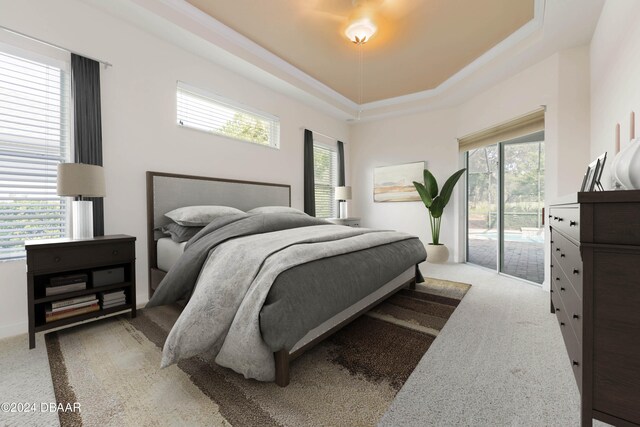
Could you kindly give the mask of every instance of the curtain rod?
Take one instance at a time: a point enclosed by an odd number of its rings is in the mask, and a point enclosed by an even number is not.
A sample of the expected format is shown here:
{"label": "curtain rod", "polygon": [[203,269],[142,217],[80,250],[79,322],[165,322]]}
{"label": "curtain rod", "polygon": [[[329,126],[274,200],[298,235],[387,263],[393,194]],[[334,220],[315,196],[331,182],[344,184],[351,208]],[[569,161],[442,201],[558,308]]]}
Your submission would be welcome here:
{"label": "curtain rod", "polygon": [[74,54],[82,56],[100,63],[106,67],[110,67],[113,65],[106,61],[97,59],[60,46],[29,35],[20,32],[1,25],[0,24],[0,28],[6,31],[25,38],[32,40],[51,47]]}
{"label": "curtain rod", "polygon": [[[316,134],[326,138],[338,141],[340,141],[340,139],[323,133],[306,127],[300,127],[300,130],[310,130],[315,136]],[[345,143],[347,142],[343,141],[341,142]]]}

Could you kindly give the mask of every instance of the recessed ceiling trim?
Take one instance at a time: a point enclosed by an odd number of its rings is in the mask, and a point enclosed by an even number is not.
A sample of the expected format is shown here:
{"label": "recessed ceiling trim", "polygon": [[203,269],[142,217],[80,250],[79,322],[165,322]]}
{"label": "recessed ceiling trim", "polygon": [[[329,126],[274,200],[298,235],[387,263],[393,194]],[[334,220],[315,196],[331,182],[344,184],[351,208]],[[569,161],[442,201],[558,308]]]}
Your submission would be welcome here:
{"label": "recessed ceiling trim", "polygon": [[[264,62],[282,74],[264,71],[295,86],[299,85],[300,89],[321,100],[325,97],[336,104],[332,107],[341,115],[347,114],[356,120],[367,120],[427,109],[428,105],[422,104],[443,93],[470,76],[479,69],[537,33],[540,34],[543,27],[546,0],[534,0],[534,15],[533,19],[456,73],[435,88],[410,94],[367,103],[360,105],[339,93],[231,28],[184,0],[160,0],[159,2],[187,20],[200,26],[203,30],[211,32],[213,39],[209,38],[208,42],[216,44],[215,38],[222,39],[237,52],[229,51],[237,55],[239,51],[245,53],[240,58],[261,68],[256,62]],[[197,35],[188,22],[181,22],[171,19],[173,23]],[[154,13],[156,13],[145,0],[132,0]],[[206,39],[202,33],[198,36]]]}
{"label": "recessed ceiling trim", "polygon": [[454,74],[438,86],[434,88],[414,93],[367,103],[360,105],[360,109],[364,112],[382,108],[400,105],[411,102],[425,100],[440,94],[464,79],[468,77],[480,68],[542,29],[544,24],[544,13],[546,0],[534,0],[534,18],[516,31],[487,51],[475,60]]}

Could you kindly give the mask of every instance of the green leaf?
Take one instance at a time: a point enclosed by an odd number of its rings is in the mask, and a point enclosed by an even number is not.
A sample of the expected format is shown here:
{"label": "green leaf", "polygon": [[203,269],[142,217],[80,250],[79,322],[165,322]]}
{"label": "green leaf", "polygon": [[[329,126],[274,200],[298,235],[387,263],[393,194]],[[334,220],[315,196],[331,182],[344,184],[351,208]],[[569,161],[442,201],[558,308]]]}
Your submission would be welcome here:
{"label": "green leaf", "polygon": [[460,178],[466,170],[466,168],[463,168],[455,173],[447,180],[442,188],[442,191],[438,198],[442,200],[442,206],[442,210],[448,204],[454,188]]}
{"label": "green leaf", "polygon": [[432,199],[434,199],[438,194],[438,185],[436,180],[429,170],[425,169],[423,172],[424,180],[424,184]]}
{"label": "green leaf", "polygon": [[416,182],[414,181],[413,183],[423,202],[428,209],[431,205],[433,201],[429,193],[425,187],[422,183]]}
{"label": "green leaf", "polygon": [[433,218],[439,218],[442,216],[444,208],[446,204],[443,200],[441,195],[435,198],[429,209],[430,213]]}

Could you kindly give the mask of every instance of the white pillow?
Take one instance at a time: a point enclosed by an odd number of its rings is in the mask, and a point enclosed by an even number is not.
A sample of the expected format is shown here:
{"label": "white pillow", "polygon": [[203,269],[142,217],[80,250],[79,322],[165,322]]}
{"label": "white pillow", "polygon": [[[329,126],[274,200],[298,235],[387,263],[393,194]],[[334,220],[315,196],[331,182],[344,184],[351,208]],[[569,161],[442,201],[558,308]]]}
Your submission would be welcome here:
{"label": "white pillow", "polygon": [[172,210],[164,215],[176,223],[183,226],[206,226],[212,221],[218,218],[230,215],[240,214],[244,215],[244,212],[238,209],[226,206],[188,206]]}
{"label": "white pillow", "polygon": [[271,213],[295,213],[299,214],[306,215],[304,212],[294,208],[283,206],[262,206],[264,207],[259,207],[252,209],[247,212],[248,214]]}

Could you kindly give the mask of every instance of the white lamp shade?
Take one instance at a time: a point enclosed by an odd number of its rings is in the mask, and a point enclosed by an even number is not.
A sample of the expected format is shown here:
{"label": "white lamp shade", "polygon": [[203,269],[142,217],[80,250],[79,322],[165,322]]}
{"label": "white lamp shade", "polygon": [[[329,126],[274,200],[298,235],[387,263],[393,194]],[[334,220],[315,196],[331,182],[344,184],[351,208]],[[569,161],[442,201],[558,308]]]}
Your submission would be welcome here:
{"label": "white lamp shade", "polygon": [[104,175],[104,171],[101,166],[76,163],[63,163],[58,164],[57,183],[57,194],[61,196],[68,196],[75,197],[79,196],[92,197],[106,197],[106,192]]}
{"label": "white lamp shade", "polygon": [[335,200],[351,200],[352,195],[352,191],[350,186],[342,186],[340,187],[335,187]]}

